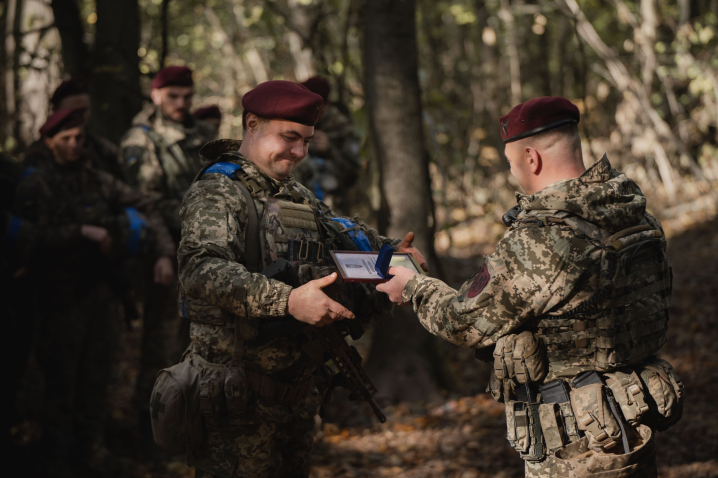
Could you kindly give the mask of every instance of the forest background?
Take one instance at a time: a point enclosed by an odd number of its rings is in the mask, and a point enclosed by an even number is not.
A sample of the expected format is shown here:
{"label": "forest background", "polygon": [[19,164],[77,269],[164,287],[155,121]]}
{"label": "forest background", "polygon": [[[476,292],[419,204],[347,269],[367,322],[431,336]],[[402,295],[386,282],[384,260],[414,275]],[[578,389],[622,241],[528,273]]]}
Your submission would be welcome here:
{"label": "forest background", "polygon": [[[355,209],[391,235],[412,227],[431,258],[433,272],[456,286],[471,274],[477,255],[490,252],[505,230],[499,218],[513,204],[518,185],[508,172],[497,122],[514,105],[535,96],[561,95],[576,103],[583,116],[579,125],[587,167],[607,153],[613,165],[635,179],[649,198],[649,211],[661,219],[669,236],[679,237],[698,223],[713,220],[718,209],[718,0],[400,0],[3,0],[0,9],[0,121],[0,150],[20,159],[48,114],[48,98],[61,80],[73,76],[90,77],[95,132],[117,141],[148,96],[151,79],[162,66],[186,64],[195,71],[196,107],[216,103],[223,111],[220,137],[241,138],[241,96],[257,84],[270,79],[304,80],[317,73],[329,78],[333,86],[331,99],[351,111],[362,146],[362,171]],[[390,404],[401,400],[439,402],[453,393],[474,394],[483,391],[485,376],[466,386],[464,369],[477,367],[459,352],[430,340],[411,316],[385,321],[374,330],[375,346],[385,351],[371,354],[368,367],[378,373],[377,384]],[[438,368],[430,358],[432,354],[452,362]],[[343,436],[331,427],[326,436]],[[416,187],[394,187],[396,181]]]}

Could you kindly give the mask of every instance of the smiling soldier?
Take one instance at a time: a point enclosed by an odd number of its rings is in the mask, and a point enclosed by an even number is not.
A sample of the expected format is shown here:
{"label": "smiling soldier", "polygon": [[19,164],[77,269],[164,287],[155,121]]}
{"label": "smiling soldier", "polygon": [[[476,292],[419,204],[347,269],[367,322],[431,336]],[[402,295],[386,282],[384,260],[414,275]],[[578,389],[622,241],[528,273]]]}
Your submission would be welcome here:
{"label": "smiling soldier", "polygon": [[[395,246],[398,251],[411,252],[425,265],[423,258],[412,245],[413,233],[402,241],[383,238],[372,229],[337,216],[290,176],[294,166],[306,156],[323,99],[295,82],[269,80],[243,96],[244,141],[216,140],[202,148],[203,157],[209,164],[185,194],[181,210],[182,238],[179,250],[180,312],[191,321],[191,347],[184,358],[201,368],[199,402],[207,434],[205,447],[190,458],[202,477],[307,477],[314,432],[314,419],[327,388],[323,355],[309,333],[270,338],[262,334],[261,323],[285,315],[310,325],[323,326],[342,319],[354,319],[355,314],[337,300],[350,296],[347,285],[340,282],[326,250],[334,245],[323,229],[325,223],[339,223],[368,242],[370,249],[379,249],[383,243]],[[258,273],[279,259],[289,260],[303,285],[296,288]],[[165,404],[157,392],[159,418]]]}

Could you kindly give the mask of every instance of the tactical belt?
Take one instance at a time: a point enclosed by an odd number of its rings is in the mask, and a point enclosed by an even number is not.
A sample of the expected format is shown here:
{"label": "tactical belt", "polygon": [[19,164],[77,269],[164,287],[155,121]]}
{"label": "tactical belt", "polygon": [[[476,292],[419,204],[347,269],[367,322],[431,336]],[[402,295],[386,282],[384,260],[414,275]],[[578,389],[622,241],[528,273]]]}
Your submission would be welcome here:
{"label": "tactical belt", "polygon": [[326,245],[320,242],[314,241],[288,240],[287,260],[291,262],[307,262],[322,263],[327,262],[332,265],[330,251],[331,245]]}
{"label": "tactical belt", "polygon": [[309,395],[314,385],[314,377],[310,377],[309,379],[302,382],[292,384],[288,384],[280,382],[268,375],[262,374],[247,370],[246,375],[248,380],[249,388],[264,397],[272,399],[280,403],[289,403],[298,401]]}

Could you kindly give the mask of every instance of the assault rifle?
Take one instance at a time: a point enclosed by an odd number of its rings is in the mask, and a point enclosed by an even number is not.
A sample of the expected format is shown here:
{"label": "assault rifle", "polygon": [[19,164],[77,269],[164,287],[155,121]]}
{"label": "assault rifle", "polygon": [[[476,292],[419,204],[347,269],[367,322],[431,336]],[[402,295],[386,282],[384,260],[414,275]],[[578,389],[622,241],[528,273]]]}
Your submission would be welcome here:
{"label": "assault rifle", "polygon": [[[372,396],[378,391],[362,366],[362,358],[354,346],[350,346],[346,341],[345,336],[351,336],[355,341],[363,335],[364,330],[360,320],[343,320],[327,326],[317,327],[305,324],[291,317],[286,318],[263,320],[259,322],[259,335],[265,337],[274,337],[290,335],[294,335],[301,332],[310,335],[317,335],[324,350],[325,360],[332,360],[341,375],[341,385],[347,388],[352,395],[365,401],[369,404],[381,423],[386,422],[386,418]],[[301,286],[299,278],[287,260],[277,260],[261,273],[267,277],[283,282],[294,287]]]}

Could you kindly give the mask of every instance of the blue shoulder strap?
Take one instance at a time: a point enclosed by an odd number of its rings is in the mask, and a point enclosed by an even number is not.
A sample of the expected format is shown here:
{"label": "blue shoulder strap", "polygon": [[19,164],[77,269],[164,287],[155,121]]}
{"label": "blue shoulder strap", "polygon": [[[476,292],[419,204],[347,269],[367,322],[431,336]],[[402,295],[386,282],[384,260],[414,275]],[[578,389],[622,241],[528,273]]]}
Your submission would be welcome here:
{"label": "blue shoulder strap", "polygon": [[[349,231],[348,233],[357,247],[361,251],[373,251],[370,241],[363,231],[355,229],[352,235],[352,231]],[[335,217],[330,219],[340,224],[346,229],[355,228],[358,226],[351,221],[347,219],[339,217]]]}
{"label": "blue shoulder strap", "polygon": [[234,163],[224,162],[219,162],[210,166],[204,170],[203,174],[213,173],[217,173],[222,174],[226,176],[230,179],[234,179],[234,173],[242,167]]}
{"label": "blue shoulder strap", "polygon": [[129,222],[129,232],[126,245],[126,252],[128,257],[134,257],[138,255],[141,249],[141,240],[142,230],[148,228],[147,223],[141,215],[139,211],[134,208],[128,207],[124,209]]}
{"label": "blue shoulder strap", "polygon": [[138,127],[145,133],[149,132],[151,128],[149,126],[145,125],[139,125]]}

